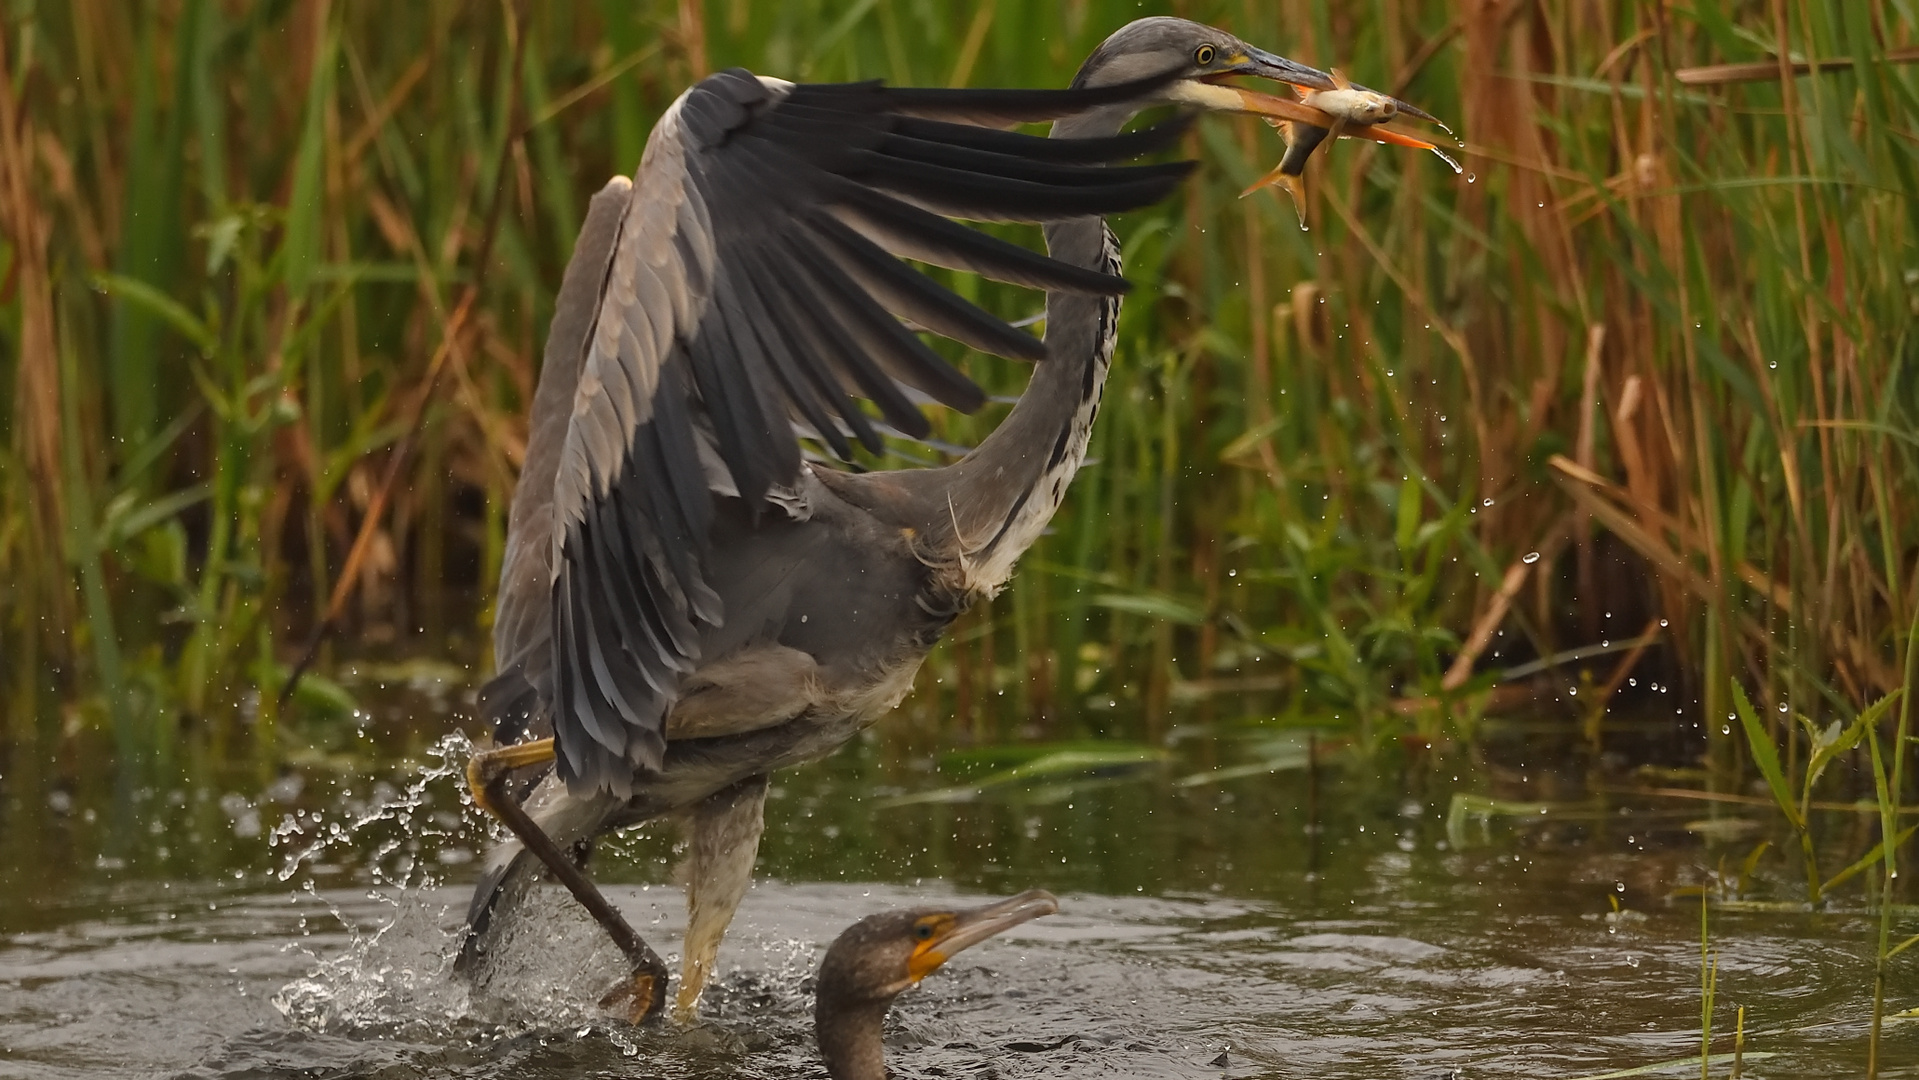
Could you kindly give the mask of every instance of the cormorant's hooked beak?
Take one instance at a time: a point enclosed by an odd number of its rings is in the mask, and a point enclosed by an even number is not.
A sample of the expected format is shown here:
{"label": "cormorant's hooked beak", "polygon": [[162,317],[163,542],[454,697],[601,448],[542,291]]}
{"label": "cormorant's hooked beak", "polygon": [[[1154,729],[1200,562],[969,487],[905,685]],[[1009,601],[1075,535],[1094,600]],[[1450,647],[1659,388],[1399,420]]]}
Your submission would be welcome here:
{"label": "cormorant's hooked beak", "polygon": [[1049,891],[1033,889],[999,902],[951,913],[931,927],[931,933],[917,945],[908,963],[910,981],[916,984],[960,951],[1034,918],[1058,913],[1058,901]]}

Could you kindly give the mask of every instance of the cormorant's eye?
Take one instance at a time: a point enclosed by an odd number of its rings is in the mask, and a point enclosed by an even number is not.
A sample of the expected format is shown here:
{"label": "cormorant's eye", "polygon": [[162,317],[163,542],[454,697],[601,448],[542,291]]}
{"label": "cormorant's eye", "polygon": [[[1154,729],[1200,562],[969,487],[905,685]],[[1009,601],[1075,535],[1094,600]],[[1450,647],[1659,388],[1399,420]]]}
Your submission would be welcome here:
{"label": "cormorant's eye", "polygon": [[1205,67],[1211,65],[1216,55],[1216,47],[1210,44],[1202,44],[1195,52],[1195,61],[1198,66]]}
{"label": "cormorant's eye", "polygon": [[915,933],[917,938],[921,940],[929,940],[933,935],[933,927],[929,924],[921,924],[915,927]]}

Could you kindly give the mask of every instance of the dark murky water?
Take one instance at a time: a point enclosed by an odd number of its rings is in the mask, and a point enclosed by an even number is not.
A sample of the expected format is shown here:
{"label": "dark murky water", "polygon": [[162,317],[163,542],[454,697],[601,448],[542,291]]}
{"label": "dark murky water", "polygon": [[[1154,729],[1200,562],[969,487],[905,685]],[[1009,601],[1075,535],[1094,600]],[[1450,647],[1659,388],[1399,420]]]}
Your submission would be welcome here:
{"label": "dark murky water", "polygon": [[[618,955],[561,896],[504,948],[504,992],[478,996],[446,972],[482,829],[438,758],[372,776],[308,765],[265,786],[233,780],[96,797],[8,781],[0,804],[0,1077],[822,1077],[811,1043],[807,979],[826,943],[856,916],[888,907],[1044,886],[1061,894],[1063,912],[965,953],[895,1008],[888,1051],[901,1077],[1587,1077],[1671,1062],[1638,1075],[1699,1076],[1701,974],[1699,900],[1673,890],[1708,882],[1721,897],[1769,818],[1759,809],[1581,794],[1574,779],[1533,775],[1524,789],[1558,787],[1559,804],[1538,808],[1453,805],[1451,770],[1432,763],[1380,779],[1337,765],[1194,783],[1214,761],[1243,765],[1257,739],[1191,743],[1168,765],[1105,768],[987,791],[971,802],[886,802],[951,782],[870,745],[778,780],[757,884],[721,954],[725,972],[696,1028],[635,1030],[606,1022],[590,1005],[619,973]],[[1795,883],[1762,876],[1712,913],[1711,946],[1718,958],[1715,1053],[1731,1053],[1735,1007],[1747,1006],[1744,1077],[1856,1076],[1863,1070],[1877,924],[1852,890],[1828,914],[1789,910]],[[667,954],[676,947],[682,900],[668,881],[671,835],[623,839],[600,852],[596,868],[615,899]],[[1888,1077],[1919,1077],[1919,1020],[1894,1021],[1887,1030]],[[1919,965],[1908,955],[1895,971],[1888,1012],[1919,1006]],[[1857,832],[1848,816],[1830,829],[1835,853]],[[1900,912],[1900,936],[1919,931],[1919,914]]]}

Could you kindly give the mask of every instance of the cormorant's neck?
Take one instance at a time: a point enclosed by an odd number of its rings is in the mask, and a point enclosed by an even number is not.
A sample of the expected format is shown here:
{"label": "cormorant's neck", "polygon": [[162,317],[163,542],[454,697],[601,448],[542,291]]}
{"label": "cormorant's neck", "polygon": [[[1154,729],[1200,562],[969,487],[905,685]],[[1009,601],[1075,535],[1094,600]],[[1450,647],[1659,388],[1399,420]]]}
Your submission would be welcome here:
{"label": "cormorant's neck", "polygon": [[829,986],[821,985],[816,1005],[815,1025],[818,1047],[828,1073],[835,1080],[886,1080],[887,1074],[883,1060],[882,1024],[890,1002],[851,1001],[840,999]]}

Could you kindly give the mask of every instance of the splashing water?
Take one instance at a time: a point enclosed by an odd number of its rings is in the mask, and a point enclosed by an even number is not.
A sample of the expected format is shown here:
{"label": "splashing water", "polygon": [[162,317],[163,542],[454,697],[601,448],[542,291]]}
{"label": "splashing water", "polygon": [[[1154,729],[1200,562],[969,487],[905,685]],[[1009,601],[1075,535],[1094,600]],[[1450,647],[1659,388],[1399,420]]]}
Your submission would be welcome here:
{"label": "splashing water", "polygon": [[[457,890],[446,889],[445,868],[470,862],[472,839],[489,835],[488,820],[474,805],[464,783],[464,764],[474,749],[464,734],[445,735],[428,750],[428,761],[402,786],[383,779],[373,781],[363,797],[347,791],[333,811],[300,811],[283,819],[269,834],[269,846],[284,852],[276,875],[282,883],[302,877],[298,899],[322,907],[346,931],[346,949],[333,956],[307,952],[315,965],[306,976],[289,983],[270,999],[273,1006],[294,1025],[316,1032],[345,1030],[421,1034],[440,1030],[470,1014],[469,987],[450,970],[463,934],[455,915]],[[386,913],[372,922],[344,914],[339,903],[318,887],[314,879],[338,873],[344,867],[354,867],[368,887],[363,895]]]}
{"label": "splashing water", "polygon": [[474,747],[462,733],[445,736],[429,749],[430,760],[403,789],[386,780],[374,780],[364,799],[345,793],[335,815],[318,811],[294,813],[281,821],[269,835],[269,847],[286,850],[277,876],[283,883],[302,873],[315,874],[342,864],[360,863],[374,884],[398,893],[435,887],[444,881],[436,867],[471,861],[472,851],[463,845],[468,838],[487,835],[488,819],[475,807],[464,783],[464,769]]}
{"label": "splashing water", "polygon": [[[345,945],[324,955],[304,949],[313,967],[271,996],[271,1005],[295,1027],[313,1033],[432,1039],[453,1035],[490,1041],[534,1032],[605,1025],[595,1002],[625,974],[623,960],[596,923],[556,885],[525,885],[500,900],[514,917],[496,920],[481,970],[462,976],[453,969],[464,938],[466,884],[450,882],[448,870],[474,860],[473,840],[506,835],[473,801],[465,783],[465,765],[474,747],[456,733],[436,742],[404,786],[377,780],[363,797],[345,796],[332,811],[307,811],[288,816],[269,835],[270,846],[285,851],[276,875],[282,883],[299,879],[297,900],[319,907],[345,932]],[[648,939],[662,945],[678,936],[678,927],[664,924],[680,898],[677,888],[640,889],[658,898],[649,913],[627,912]],[[345,866],[366,886],[358,898],[328,893],[313,879],[334,876]],[[621,1053],[638,1053],[638,1045],[621,1045]]]}
{"label": "splashing water", "polygon": [[[307,975],[289,982],[268,1000],[292,1025],[313,1032],[370,1032],[403,1037],[431,1036],[465,1017],[469,1011],[467,986],[451,976],[451,959],[460,936],[443,928],[448,906],[386,898],[391,913],[370,930],[349,919],[335,903],[308,884],[304,890],[312,901],[325,906],[347,932],[347,946],[339,955],[325,956],[306,951],[314,966]],[[383,897],[376,889],[368,898]]]}

